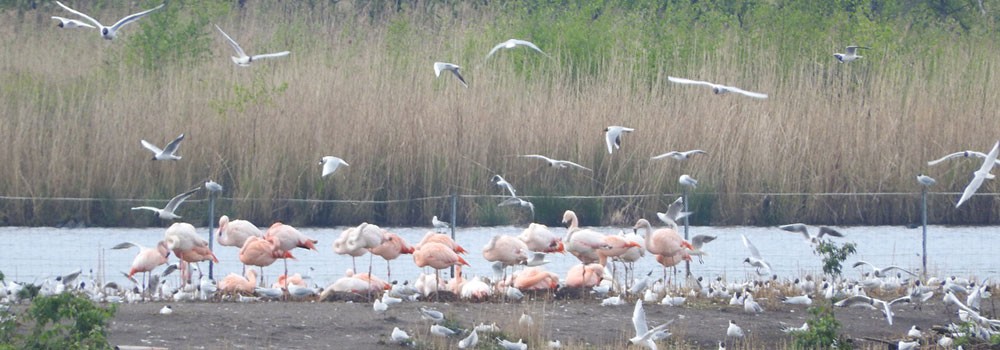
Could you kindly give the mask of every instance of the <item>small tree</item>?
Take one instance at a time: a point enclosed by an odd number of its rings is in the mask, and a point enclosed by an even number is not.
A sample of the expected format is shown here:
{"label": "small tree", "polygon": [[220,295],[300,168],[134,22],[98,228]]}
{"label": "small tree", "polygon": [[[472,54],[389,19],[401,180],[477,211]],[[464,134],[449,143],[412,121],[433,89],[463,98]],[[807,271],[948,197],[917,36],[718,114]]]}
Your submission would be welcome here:
{"label": "small tree", "polygon": [[843,262],[852,254],[856,253],[856,245],[853,243],[846,243],[840,246],[828,240],[821,240],[815,247],[814,253],[822,257],[823,263],[823,272],[829,275],[837,276],[841,275]]}
{"label": "small tree", "polygon": [[828,348],[843,349],[851,349],[850,345],[839,339],[838,332],[840,325],[836,319],[832,309],[829,304],[822,303],[807,310],[814,316],[807,321],[808,330],[793,333],[794,345],[795,349],[824,349]]}

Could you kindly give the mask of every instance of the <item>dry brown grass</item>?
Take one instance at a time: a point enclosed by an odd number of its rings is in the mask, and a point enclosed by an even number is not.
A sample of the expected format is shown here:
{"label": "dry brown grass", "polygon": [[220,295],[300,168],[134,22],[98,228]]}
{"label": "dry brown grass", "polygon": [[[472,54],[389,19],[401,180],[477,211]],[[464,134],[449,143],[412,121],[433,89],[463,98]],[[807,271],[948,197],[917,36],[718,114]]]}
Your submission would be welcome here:
{"label": "dry brown grass", "polygon": [[[210,62],[143,75],[115,60],[126,41],[105,42],[92,33],[54,29],[43,11],[30,12],[23,21],[6,14],[1,22],[0,87],[0,161],[7,176],[0,178],[0,194],[9,196],[165,199],[210,177],[227,187],[222,212],[265,224],[275,220],[314,224],[356,223],[366,219],[387,223],[424,223],[432,214],[447,214],[445,200],[386,205],[284,203],[285,198],[371,200],[400,199],[451,194],[499,194],[487,179],[500,172],[526,196],[642,194],[678,193],[677,177],[685,172],[700,180],[698,192],[695,205],[703,222],[719,224],[769,223],[793,221],[871,224],[917,221],[917,196],[816,197],[736,195],[745,192],[919,192],[914,175],[927,172],[939,180],[936,191],[961,191],[975,165],[962,160],[928,169],[925,161],[962,149],[987,150],[997,137],[1000,84],[996,77],[996,44],[958,40],[939,49],[937,56],[901,56],[879,50],[852,64],[839,64],[829,57],[789,59],[743,58],[737,52],[777,48],[731,35],[715,52],[704,52],[694,70],[674,70],[667,62],[648,72],[637,53],[613,49],[594,75],[575,78],[563,62],[521,52],[502,52],[484,64],[481,57],[502,37],[480,38],[490,14],[460,20],[423,13],[411,15],[413,33],[401,37],[382,24],[370,25],[349,15],[359,9],[341,8],[325,20],[304,24],[292,15],[274,20],[254,11],[217,22],[253,53],[292,47],[292,56],[243,69],[231,65],[229,49],[218,36]],[[158,224],[148,217],[123,210],[135,204],[4,201],[5,222],[13,224],[51,223],[73,218],[106,224]],[[986,222],[997,213],[992,200],[976,198],[960,211],[951,210],[954,195],[933,196],[932,219],[939,222]],[[710,94],[706,89],[669,84],[666,75],[712,80],[770,94],[766,101]],[[648,216],[673,198],[601,200],[589,218],[622,211],[629,217]],[[462,199],[459,212],[461,224],[490,223],[493,216],[522,220],[527,217],[492,208],[497,199]],[[180,162],[150,162],[138,139],[161,144],[185,132]],[[255,85],[266,90],[288,85],[267,104],[260,98],[243,110],[218,108],[237,99],[234,85]],[[579,162],[595,172],[556,171],[515,155],[537,153]],[[435,80],[430,64],[438,59],[462,64],[471,88],[464,89],[448,75]],[[602,130],[610,124],[637,128],[613,156],[606,153]],[[682,164],[648,159],[669,149],[706,149],[711,155]],[[320,178],[319,158],[327,154],[343,157],[351,166],[328,178]],[[555,201],[540,213],[558,213],[580,202]],[[192,206],[181,213],[198,217]],[[535,219],[554,223],[558,216]],[[996,191],[988,182],[981,192]],[[539,66],[522,69],[518,62]]]}

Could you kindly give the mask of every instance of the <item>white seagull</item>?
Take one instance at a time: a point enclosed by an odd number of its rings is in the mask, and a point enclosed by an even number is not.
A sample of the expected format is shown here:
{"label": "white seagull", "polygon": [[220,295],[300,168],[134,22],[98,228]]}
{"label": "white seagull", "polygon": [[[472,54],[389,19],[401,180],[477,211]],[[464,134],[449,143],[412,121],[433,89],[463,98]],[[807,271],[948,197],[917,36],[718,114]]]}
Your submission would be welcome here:
{"label": "white seagull", "polygon": [[761,99],[766,99],[768,95],[761,93],[747,91],[736,87],[722,85],[704,81],[691,80],[687,79],[668,76],[669,81],[680,84],[689,84],[710,86],[715,94],[723,94],[733,92],[741,94],[750,97]]}
{"label": "white seagull", "polygon": [[439,325],[435,324],[430,327],[431,334],[441,337],[448,337],[457,334],[457,332],[449,328]]}
{"label": "white seagull", "polygon": [[869,47],[855,46],[846,46],[846,53],[835,53],[834,56],[841,63],[847,63],[861,58],[864,56],[857,55],[857,49],[860,48],[866,49],[870,49]]}
{"label": "white seagull", "polygon": [[553,159],[542,155],[532,154],[527,155],[521,155],[518,157],[533,158],[541,159],[549,163],[549,166],[556,168],[564,169],[570,167],[574,167],[585,170],[592,171],[591,169],[570,161]]}
{"label": "white seagull", "polygon": [[702,248],[705,244],[710,242],[717,238],[716,236],[704,235],[705,234],[694,235],[691,240],[691,244],[694,249],[688,251],[688,254],[692,256],[698,256],[699,262],[703,262],[703,256],[708,255]]}
{"label": "white seagull", "polygon": [[515,39],[510,39],[493,47],[487,55],[486,58],[487,59],[491,56],[497,51],[501,49],[510,49],[515,48],[518,46],[526,46],[544,55],[549,56],[544,52],[537,46],[531,42],[523,40]]}
{"label": "white seagull", "polygon": [[727,331],[727,337],[743,338],[745,336],[744,332],[741,327],[740,327],[736,324],[734,320],[729,320],[729,325]]}
{"label": "white seagull", "polygon": [[932,178],[929,176],[922,174],[918,174],[916,178],[921,185],[926,186],[928,187],[933,185],[936,184],[936,180]]}
{"label": "white seagull", "polygon": [[140,141],[143,146],[154,154],[152,160],[180,160],[182,157],[176,155],[180,143],[184,138],[184,134],[181,134],[167,145],[163,150],[145,140]]}
{"label": "white seagull", "polygon": [[808,294],[803,295],[790,297],[782,297],[782,303],[786,304],[797,305],[811,305],[813,300],[812,301],[812,296]]}
{"label": "white seagull", "polygon": [[159,313],[163,315],[169,315],[173,313],[173,310],[171,306],[169,305],[167,305],[165,306],[159,310]]}
{"label": "white seagull", "polygon": [[479,339],[477,331],[475,329],[465,338],[461,340],[458,344],[459,349],[470,349],[475,347],[478,343]]}
{"label": "white seagull", "polygon": [[403,344],[409,341],[410,337],[406,332],[402,330],[395,326],[391,334],[391,340],[395,343],[399,344]]}
{"label": "white seagull", "polygon": [[758,250],[749,240],[746,236],[741,234],[741,236],[744,246],[748,249],[750,253],[750,257],[748,257],[743,261],[747,263],[756,268],[757,275],[767,275],[761,273],[761,268],[766,269],[769,273],[771,270],[771,266],[767,262],[763,260]]}
{"label": "white seagull", "polygon": [[66,10],[91,22],[99,28],[101,36],[105,39],[110,40],[116,39],[117,31],[125,25],[137,20],[144,16],[165,6],[165,4],[162,4],[152,9],[133,14],[125,17],[121,19],[112,26],[105,26],[93,18],[81,12],[75,10],[65,5],[58,1],[55,3]]}
{"label": "white seagull", "polygon": [[529,209],[534,217],[534,204],[518,197],[510,197],[500,202],[498,206],[519,206],[524,207]]}
{"label": "white seagull", "polygon": [[223,187],[215,181],[209,180],[205,182],[204,186],[208,191],[213,192],[221,192],[223,191]]}
{"label": "white seagull", "polygon": [[824,226],[818,226],[818,232],[815,236],[810,234],[806,225],[802,223],[796,223],[779,226],[779,229],[790,232],[798,232],[802,234],[807,242],[818,244],[824,235],[838,237],[845,237],[841,233],[831,228]]}
{"label": "white seagull", "polygon": [[685,187],[696,188],[698,181],[687,174],[684,174],[679,177],[678,182]]}
{"label": "white seagull", "polygon": [[329,175],[334,173],[341,165],[345,166],[349,166],[349,164],[341,158],[333,156],[326,156],[321,158],[319,164],[323,166],[322,177],[325,177]]}
{"label": "white seagull", "polygon": [[[928,166],[933,166],[950,159],[957,158],[968,158],[972,157],[979,158],[986,158],[988,154],[981,152],[969,150],[966,150],[949,154],[941,158],[927,162]],[[1000,162],[1000,160],[998,160],[994,162]]]}
{"label": "white seagull", "polygon": [[436,215],[434,216],[433,216],[431,221],[432,225],[435,229],[442,230],[444,230],[450,228],[450,225],[446,222],[440,221]]}
{"label": "white seagull", "polygon": [[908,337],[917,338],[922,338],[923,334],[921,330],[918,326],[914,325],[908,330],[907,336],[908,334]]}
{"label": "white seagull", "polygon": [[904,269],[897,266],[888,266],[884,268],[879,268],[872,264],[865,261],[859,261],[852,266],[856,268],[864,265],[868,265],[873,269],[873,273],[874,277],[888,277],[887,273],[892,270],[898,270],[909,274],[913,276],[917,276],[915,274],[909,271]]}
{"label": "white seagull", "polygon": [[692,214],[692,212],[687,212],[683,211],[683,197],[678,197],[673,203],[669,205],[666,212],[656,212],[658,219],[672,228],[676,229],[677,221]]}
{"label": "white seagull", "polygon": [[957,208],[972,196],[978,189],[986,179],[994,179],[994,175],[990,173],[997,159],[998,153],[1000,153],[1000,141],[998,141],[991,150],[984,160],[983,165],[978,170],[973,173],[974,177],[964,190],[962,195],[956,205]]}
{"label": "white seagull", "polygon": [[57,24],[58,27],[67,29],[78,28],[95,28],[94,26],[78,20],[72,19],[56,16],[51,16],[51,18],[59,21],[60,23]]}
{"label": "white seagull", "polygon": [[253,62],[260,59],[265,59],[283,57],[289,55],[291,51],[285,51],[274,53],[262,54],[251,56],[247,55],[237,42],[226,33],[217,25],[215,25],[218,30],[227,40],[230,45],[235,51],[238,56],[231,56],[232,61],[237,65],[241,67],[247,67]]}
{"label": "white seagull", "polygon": [[692,150],[688,151],[672,151],[655,156],[650,158],[653,160],[657,160],[669,157],[670,158],[681,161],[686,160],[698,154],[707,154],[707,152],[700,150]]}
{"label": "white seagull", "polygon": [[527,350],[528,348],[527,344],[523,343],[521,338],[516,342],[511,342],[507,340],[496,337],[499,346],[506,350]]}
{"label": "white seagull", "polygon": [[877,304],[881,306],[881,311],[884,315],[889,325],[893,325],[893,314],[891,308],[892,305],[898,302],[910,302],[909,296],[901,297],[888,302],[878,299],[865,296],[860,295],[856,296],[853,296],[835,303],[834,305],[840,307],[865,306],[872,309],[879,310],[880,308],[875,306]]}
{"label": "white seagull", "polygon": [[636,335],[628,340],[633,344],[643,346],[649,349],[653,350],[657,349],[656,343],[652,339],[655,334],[666,329],[674,320],[668,322],[651,329],[648,328],[645,311],[644,310],[641,298],[637,301],[633,312],[632,321]]}
{"label": "white seagull", "polygon": [[441,62],[434,62],[433,66],[435,73],[436,77],[439,77],[442,71],[451,71],[454,76],[459,80],[464,87],[469,88],[466,82],[459,72],[460,66],[451,63]]}
{"label": "white seagull", "polygon": [[146,206],[134,207],[130,210],[149,210],[155,212],[160,219],[167,220],[180,219],[181,216],[174,214],[179,205],[196,192],[200,190],[200,186],[173,197],[163,209]]}
{"label": "white seagull", "polygon": [[545,259],[547,253],[538,252],[534,252],[530,258],[524,264],[529,267],[540,266],[550,263],[550,261]]}
{"label": "white seagull", "polygon": [[618,126],[610,126],[605,129],[605,139],[609,154],[613,154],[613,149],[619,149],[621,145],[621,138],[623,133],[631,132],[635,129],[626,127]]}
{"label": "white seagull", "polygon": [[491,178],[491,182],[502,188],[506,190],[510,193],[511,197],[516,197],[516,192],[512,185],[499,175],[495,175]]}

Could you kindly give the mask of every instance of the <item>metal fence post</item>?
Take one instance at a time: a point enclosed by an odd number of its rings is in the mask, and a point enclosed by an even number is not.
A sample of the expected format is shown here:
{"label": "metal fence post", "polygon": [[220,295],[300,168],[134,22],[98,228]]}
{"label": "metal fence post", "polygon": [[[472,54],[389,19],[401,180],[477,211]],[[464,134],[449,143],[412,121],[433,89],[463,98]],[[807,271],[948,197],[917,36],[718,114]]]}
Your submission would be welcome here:
{"label": "metal fence post", "polygon": [[[683,198],[684,212],[689,212],[688,193],[688,187],[684,185]],[[685,241],[689,241],[689,221],[688,216],[684,216],[684,237]],[[685,267],[686,277],[691,277],[690,265],[690,261],[685,261]]]}
{"label": "metal fence post", "polygon": [[[457,201],[458,195],[453,193],[450,198],[451,210],[450,223],[451,221],[451,236],[452,240],[457,242],[455,232],[457,222],[456,218],[457,214]],[[451,274],[451,278],[455,278],[455,269],[453,265],[450,269]]]}
{"label": "metal fence post", "polygon": [[[214,227],[214,207],[216,195],[216,192],[212,191],[211,190],[209,200],[209,218],[208,222],[209,234],[209,245],[210,251],[214,251],[214,233],[213,235]],[[209,260],[209,271],[208,275],[210,279],[214,280],[213,273],[214,268],[214,264],[212,260]]]}
{"label": "metal fence post", "polygon": [[922,235],[922,275],[926,280],[927,274],[927,195],[928,191],[927,186],[922,186],[921,205],[921,213]]}

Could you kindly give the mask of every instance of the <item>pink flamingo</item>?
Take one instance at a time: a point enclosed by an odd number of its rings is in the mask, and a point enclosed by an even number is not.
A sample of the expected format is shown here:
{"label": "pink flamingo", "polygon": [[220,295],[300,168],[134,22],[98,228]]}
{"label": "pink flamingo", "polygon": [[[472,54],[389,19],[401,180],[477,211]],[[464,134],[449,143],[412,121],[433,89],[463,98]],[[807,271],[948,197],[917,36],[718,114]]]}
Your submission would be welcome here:
{"label": "pink flamingo", "polygon": [[[218,260],[209,248],[207,241],[198,236],[194,227],[188,223],[173,223],[165,232],[165,241],[169,249],[181,260],[185,262],[198,264],[198,262],[210,260],[218,264]],[[184,276],[187,269],[186,264],[181,264],[182,276]],[[184,278],[183,284],[187,284],[187,278]]]}
{"label": "pink flamingo", "polygon": [[394,233],[389,232],[385,232],[385,240],[379,245],[370,249],[372,254],[382,257],[387,263],[387,278],[391,280],[391,261],[397,258],[402,254],[412,254],[415,250],[413,247],[408,245],[401,237]]}
{"label": "pink flamingo", "polygon": [[269,266],[279,259],[283,259],[294,258],[289,251],[280,250],[273,238],[265,239],[253,236],[246,240],[239,253],[239,259],[246,265],[257,266],[261,268],[261,283],[263,283],[263,267]]}
{"label": "pink flamingo", "polygon": [[567,210],[564,214],[562,222],[568,225],[568,233],[566,239],[566,250],[578,258],[582,263],[587,264],[598,262],[600,258],[598,250],[605,250],[610,248],[604,241],[605,235],[591,230],[579,228],[577,215],[572,210]]}
{"label": "pink flamingo", "polygon": [[416,266],[420,268],[429,267],[435,269],[437,281],[440,281],[440,270],[453,266],[460,265],[470,265],[450,247],[444,244],[435,242],[428,242],[420,245],[421,246],[414,251],[413,256]]}
{"label": "pink flamingo", "polygon": [[126,249],[137,246],[140,250],[133,260],[128,276],[131,279],[137,273],[143,273],[143,286],[145,286],[148,273],[157,267],[167,263],[170,252],[165,241],[161,241],[156,245],[155,249],[142,246],[138,244],[130,242],[120,243],[111,249]]}
{"label": "pink flamingo", "polygon": [[290,285],[295,285],[301,287],[309,287],[305,281],[299,273],[296,273],[291,276],[281,275],[278,276],[278,280],[276,283],[272,284],[272,288],[285,289]]}
{"label": "pink flamingo", "polygon": [[526,244],[528,250],[535,252],[554,253],[556,252],[561,253],[565,252],[564,242],[563,244],[561,237],[555,234],[545,225],[532,223],[517,237]]}
{"label": "pink flamingo", "polygon": [[350,227],[342,232],[340,236],[333,242],[332,246],[335,253],[339,255],[347,255],[352,257],[352,266],[353,270],[356,270],[356,257],[362,256],[369,251],[363,247],[352,247],[348,246],[347,241],[350,236],[356,234],[354,231],[358,231],[358,227]]}
{"label": "pink flamingo", "polygon": [[[365,222],[358,226],[356,230],[350,231],[351,232],[347,237],[346,243],[346,248],[353,251],[358,249],[369,250],[378,246],[384,242],[386,231],[376,225]],[[374,253],[370,257],[368,273],[370,276],[372,272],[373,259]]]}
{"label": "pink flamingo", "polygon": [[688,242],[682,239],[678,233],[673,228],[663,228],[653,231],[651,225],[647,219],[639,219],[633,228],[636,232],[640,229],[644,229],[646,234],[645,241],[647,251],[657,256],[657,261],[664,265],[664,280],[666,280],[666,267],[673,267],[683,260],[691,260],[686,250],[694,250],[693,246]]}
{"label": "pink flamingo", "polygon": [[[278,249],[289,252],[296,248],[302,248],[317,251],[315,245],[318,241],[310,238],[306,236],[292,226],[276,222],[265,232],[265,237],[274,242]],[[287,263],[287,259],[284,259],[284,274],[288,275]]]}
{"label": "pink flamingo", "polygon": [[219,219],[217,233],[217,241],[220,245],[241,248],[249,237],[259,237],[263,238],[264,234],[257,226],[245,220],[236,220],[230,221],[228,216],[224,215]]}
{"label": "pink flamingo", "polygon": [[513,274],[513,286],[519,290],[523,291],[528,290],[551,290],[557,288],[559,279],[558,275],[547,271],[540,267],[530,267]]}
{"label": "pink flamingo", "polygon": [[232,273],[223,278],[221,282],[218,285],[219,292],[227,294],[238,294],[251,295],[254,293],[256,285],[256,270],[250,269],[245,272],[245,277]]}
{"label": "pink flamingo", "polygon": [[565,282],[565,287],[576,288],[590,288],[598,285],[603,277],[604,270],[604,266],[597,264],[590,264],[586,265],[580,264],[571,267],[567,274]]}
{"label": "pink flamingo", "polygon": [[500,262],[504,267],[504,278],[506,275],[506,267],[521,264],[526,262],[528,258],[527,254],[528,248],[526,244],[516,237],[505,235],[495,235],[482,250],[483,257],[490,262]]}
{"label": "pink flamingo", "polygon": [[459,245],[446,234],[436,233],[438,232],[429,231],[425,235],[421,241],[416,248],[419,249],[422,245],[433,242],[440,243],[445,245],[451,249],[456,253],[461,254],[466,254],[468,253],[464,248]]}

